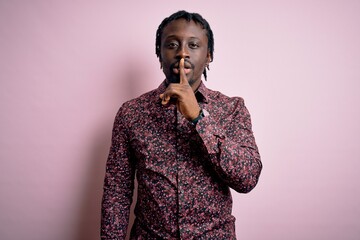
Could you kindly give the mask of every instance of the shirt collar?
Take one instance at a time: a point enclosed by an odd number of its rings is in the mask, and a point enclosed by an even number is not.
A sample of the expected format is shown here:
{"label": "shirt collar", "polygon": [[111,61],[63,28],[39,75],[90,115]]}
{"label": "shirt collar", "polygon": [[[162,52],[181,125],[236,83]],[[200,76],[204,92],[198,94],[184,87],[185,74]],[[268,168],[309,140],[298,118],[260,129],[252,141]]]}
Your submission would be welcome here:
{"label": "shirt collar", "polygon": [[198,88],[195,93],[197,100],[201,102],[202,100],[204,103],[208,103],[208,90],[202,80]]}

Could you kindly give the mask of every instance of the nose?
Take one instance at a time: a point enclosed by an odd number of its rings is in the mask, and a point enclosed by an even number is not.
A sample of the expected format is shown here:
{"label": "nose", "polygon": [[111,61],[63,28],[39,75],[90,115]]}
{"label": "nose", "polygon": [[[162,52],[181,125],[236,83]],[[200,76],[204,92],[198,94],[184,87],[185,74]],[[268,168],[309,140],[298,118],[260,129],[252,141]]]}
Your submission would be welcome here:
{"label": "nose", "polygon": [[179,49],[177,55],[177,56],[180,60],[182,58],[186,59],[184,58],[189,58],[189,52],[186,46],[187,45],[182,45]]}

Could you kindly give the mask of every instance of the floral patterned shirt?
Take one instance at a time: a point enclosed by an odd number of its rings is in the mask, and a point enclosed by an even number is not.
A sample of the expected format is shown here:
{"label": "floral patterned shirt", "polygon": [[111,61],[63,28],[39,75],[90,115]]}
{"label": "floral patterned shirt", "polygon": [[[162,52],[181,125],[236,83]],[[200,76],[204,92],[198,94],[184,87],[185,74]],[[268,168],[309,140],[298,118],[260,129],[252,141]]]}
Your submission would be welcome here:
{"label": "floral patterned shirt", "polygon": [[235,219],[232,215],[232,199],[229,187],[241,193],[246,193],[253,189],[257,183],[262,167],[258,150],[252,131],[250,116],[242,98],[236,97],[231,98],[207,88],[201,83],[196,95],[199,105],[209,114],[195,124],[183,117],[173,104],[167,107],[162,105],[159,95],[166,90],[165,80],[158,88],[123,104],[116,116],[113,129],[112,144],[107,162],[102,205],[101,239],[125,239],[128,226],[130,208],[132,201],[135,173],[138,184],[135,212],[136,217],[131,233],[131,239],[224,239],[228,240],[235,239]]}

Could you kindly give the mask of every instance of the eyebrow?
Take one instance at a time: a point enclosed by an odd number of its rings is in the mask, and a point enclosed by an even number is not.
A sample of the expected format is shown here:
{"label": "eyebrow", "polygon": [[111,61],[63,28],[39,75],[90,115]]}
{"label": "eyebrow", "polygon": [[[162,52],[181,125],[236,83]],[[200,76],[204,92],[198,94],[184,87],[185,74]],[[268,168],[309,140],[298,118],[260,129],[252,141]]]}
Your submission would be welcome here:
{"label": "eyebrow", "polygon": [[[170,36],[166,36],[166,38],[163,39],[165,40],[173,38],[179,38],[179,36],[175,35],[168,35]],[[193,36],[194,37],[189,37],[189,39],[194,40],[202,40],[200,38]]]}

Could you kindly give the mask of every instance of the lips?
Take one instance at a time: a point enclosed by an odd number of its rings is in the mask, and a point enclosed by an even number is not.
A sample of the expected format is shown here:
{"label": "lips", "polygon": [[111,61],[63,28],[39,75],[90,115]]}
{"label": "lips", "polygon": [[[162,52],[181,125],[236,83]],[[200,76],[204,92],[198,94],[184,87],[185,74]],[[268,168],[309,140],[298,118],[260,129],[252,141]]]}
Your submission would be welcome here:
{"label": "lips", "polygon": [[[184,68],[185,74],[191,73],[189,72],[191,71],[193,67],[192,67],[191,63],[190,63],[186,61],[184,63]],[[174,74],[178,74],[180,73],[179,62],[178,62],[174,64],[172,68]]]}
{"label": "lips", "polygon": [[[173,69],[173,73],[177,75],[180,74],[180,69],[178,68],[173,68],[172,71]],[[191,68],[184,68],[185,75],[186,74],[187,74],[191,72]]]}

